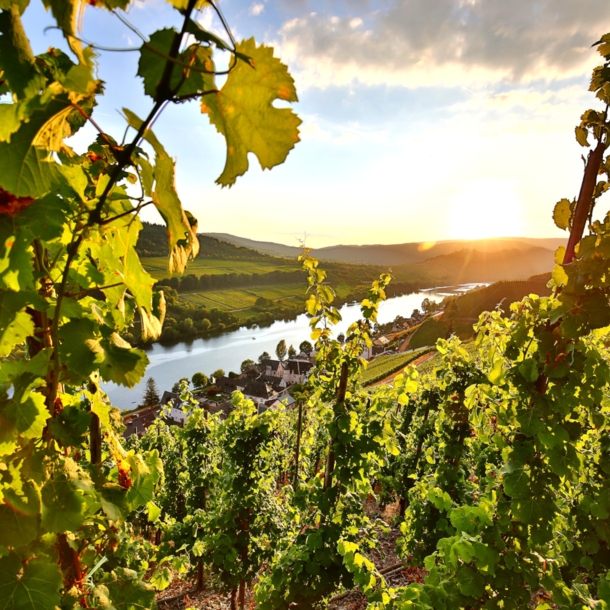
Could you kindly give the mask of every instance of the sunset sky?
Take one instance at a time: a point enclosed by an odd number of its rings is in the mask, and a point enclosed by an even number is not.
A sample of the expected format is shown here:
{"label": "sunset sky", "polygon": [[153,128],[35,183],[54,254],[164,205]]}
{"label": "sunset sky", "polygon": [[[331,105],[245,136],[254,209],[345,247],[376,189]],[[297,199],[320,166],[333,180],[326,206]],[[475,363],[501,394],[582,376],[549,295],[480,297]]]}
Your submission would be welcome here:
{"label": "sunset sky", "polygon": [[[219,232],[295,245],[306,233],[308,245],[318,247],[335,244],[394,243],[503,235],[542,237],[563,235],[552,226],[552,207],[559,198],[577,196],[582,170],[581,149],[574,140],[574,127],[584,109],[598,106],[588,87],[591,69],[600,62],[592,44],[610,29],[610,3],[606,0],[261,0],[222,0],[221,7],[237,38],[253,37],[273,47],[294,76],[300,101],[293,107],[302,119],[301,140],[282,166],[263,173],[253,157],[250,170],[232,189],[221,189],[213,183],[224,167],[224,142],[195,104],[169,107],[154,128],[177,164],[177,185],[184,207],[198,216],[200,231]],[[102,53],[98,76],[107,82],[106,94],[96,113],[98,123],[120,140],[125,125],[115,110],[125,106],[143,115],[151,106],[136,75],[138,53]],[[89,8],[85,14],[83,37],[107,46],[139,47],[138,37],[109,13]],[[145,34],[177,22],[178,15],[162,0],[135,3],[127,18]],[[57,31],[41,32],[51,21],[36,1],[23,17],[37,53],[51,46],[64,46]],[[202,24],[218,32],[219,24],[208,9],[198,16]],[[86,142],[85,134],[74,139],[76,147]],[[159,221],[154,211],[145,218]]]}

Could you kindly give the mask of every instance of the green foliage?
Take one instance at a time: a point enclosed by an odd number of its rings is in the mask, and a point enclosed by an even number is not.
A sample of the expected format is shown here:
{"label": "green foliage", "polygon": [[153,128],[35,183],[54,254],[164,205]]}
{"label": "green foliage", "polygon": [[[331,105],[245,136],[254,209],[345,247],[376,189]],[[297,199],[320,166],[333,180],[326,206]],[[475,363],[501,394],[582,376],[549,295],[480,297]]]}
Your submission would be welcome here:
{"label": "green foliage", "polygon": [[[365,350],[390,278],[375,280],[361,304],[363,319],[352,324],[340,342],[331,331],[340,318],[337,298],[316,260],[302,256],[309,286],[306,304],[318,358],[309,384],[296,393],[298,409],[263,411],[235,392],[232,410],[212,415],[201,409],[188,391],[188,378],[176,387],[187,422],[183,428],[165,424],[166,410],[143,437],[123,443],[121,419],[100,388],[101,381],[133,386],[144,374],[147,357],[124,340],[138,317],[144,340],[159,337],[168,307],[134,250],[142,227],[137,215],[146,198],[151,199],[167,223],[169,270],[181,271],[198,249],[197,223],[181,206],[174,191],[174,163],[149,128],[164,103],[198,98],[228,142],[227,163],[219,182],[228,186],[247,169],[247,152],[254,152],[264,168],[282,161],[298,138],[298,120],[290,110],[273,108],[274,99],[297,100],[292,81],[271,50],[248,41],[234,47],[199,28],[191,18],[195,2],[173,1],[185,22],[183,30],[158,30],[140,49],[139,73],[154,107],[144,121],[124,111],[135,137],[122,148],[105,132],[80,156],[63,144],[93,111],[99,88],[91,55],[74,37],[76,3],[47,2],[79,63],[56,49],[34,58],[21,23],[25,2],[0,5],[0,65],[13,101],[0,109],[0,185],[5,204],[0,225],[0,534],[0,608],[153,608],[155,592],[197,563],[231,591],[258,577],[254,595],[261,609],[310,607],[343,588],[359,587],[373,608],[525,608],[540,591],[547,600],[538,607],[583,608],[610,604],[610,488],[608,466],[610,279],[610,216],[587,224],[594,202],[606,191],[610,163],[604,158],[608,117],[595,110],[585,112],[575,134],[582,145],[598,142],[587,163],[587,174],[596,177],[589,196],[555,209],[557,225],[570,229],[575,259],[559,251],[550,296],[527,295],[504,315],[495,310],[479,316],[473,348],[465,349],[456,338],[438,341],[439,366],[424,378],[410,367],[389,386],[367,391],[361,385]],[[363,508],[378,482],[384,500],[399,499],[402,509],[400,552],[428,570],[425,582],[391,589],[368,556],[384,524],[373,520]],[[594,71],[591,88],[606,105],[610,100],[610,36],[598,43],[605,63]],[[231,51],[231,70],[220,92],[213,83],[213,48]],[[191,32],[197,42],[182,50],[180,31]],[[129,185],[140,180],[143,198],[132,198]],[[152,164],[140,143],[144,137],[156,153]],[[127,3],[98,2],[112,11]],[[212,311],[196,323],[211,325]],[[151,527],[160,534],[150,543]]]}
{"label": "green foliage", "polygon": [[194,388],[197,389],[202,389],[208,385],[209,381],[208,377],[204,373],[198,372],[193,375],[191,380]]}
{"label": "green foliage", "polygon": [[268,572],[260,579],[256,589],[256,599],[261,608],[287,608],[294,604],[310,605],[344,586],[359,584],[372,601],[383,598],[376,585],[379,581],[375,566],[363,557],[365,550],[375,544],[374,525],[364,511],[363,502],[372,490],[370,477],[374,477],[385,451],[395,451],[392,429],[387,418],[387,402],[384,397],[370,396],[357,382],[363,367],[361,355],[364,348],[371,345],[370,334],[389,276],[384,276],[374,283],[362,305],[363,319],[351,325],[342,344],[332,338],[331,327],[341,319],[333,304],[334,294],[325,282],[326,274],[318,268],[318,262],[304,255],[303,263],[309,274],[310,296],[306,305],[311,318],[312,335],[318,352],[307,408],[317,413],[317,428],[324,432],[325,472],[301,478],[294,506],[301,513],[294,522],[291,535],[278,542],[276,554]]}
{"label": "green foliage", "polygon": [[247,359],[242,362],[240,366],[240,370],[242,373],[248,369],[256,364],[253,360],[249,359]]}
{"label": "green foliage", "polygon": [[275,353],[279,361],[282,362],[286,359],[287,351],[285,340],[281,339],[278,343],[276,347]]}
{"label": "green foliage", "polygon": [[149,377],[146,382],[146,388],[143,400],[143,406],[154,406],[160,404],[160,398],[156,384],[156,383],[153,377]]}
{"label": "green foliage", "polygon": [[[159,587],[167,586],[167,567],[181,571],[179,558],[163,559],[144,536],[134,536],[133,529],[145,518],[156,521],[162,508],[152,502],[164,473],[158,444],[129,450],[123,447],[121,418],[100,388],[103,381],[132,387],[142,379],[149,359],[125,339],[137,321],[142,342],[160,337],[167,307],[163,291],[153,291],[154,278],[143,269],[135,249],[142,226],[138,216],[141,207],[152,201],[165,221],[169,256],[168,273],[181,272],[198,250],[197,221],[183,209],[175,191],[175,163],[149,128],[167,103],[200,98],[213,87],[213,46],[231,52],[233,68],[243,53],[201,29],[193,46],[181,50],[183,34],[167,30],[156,31],[141,49],[140,73],[154,104],[144,120],[124,110],[131,135],[123,145],[92,122],[99,133],[84,154],[77,154],[64,142],[90,120],[102,88],[92,50],[83,48],[76,36],[76,16],[86,5],[73,1],[44,0],[67,40],[71,56],[56,48],[34,57],[20,18],[28,2],[0,3],[0,66],[4,104],[0,104],[0,220],[0,573],[0,608],[154,608],[155,589],[144,578]],[[250,68],[250,75],[240,85],[246,97],[256,98],[269,81],[263,71]],[[278,138],[292,141],[282,157],[269,157],[264,143],[255,145],[269,167],[284,159],[294,142],[295,131],[276,124]],[[99,9],[120,10],[128,7],[128,0],[98,0]],[[195,3],[189,2],[179,15],[188,27]],[[232,147],[251,147],[251,140],[242,143],[233,129]],[[151,379],[146,402],[156,402]],[[154,149],[154,159],[150,161],[142,140]],[[248,113],[252,129],[256,129],[257,114]],[[186,434],[204,428],[193,421]],[[151,571],[149,560],[157,561],[157,569]],[[192,482],[203,474],[191,473]]]}
{"label": "green foliage", "polygon": [[223,186],[232,186],[237,178],[248,170],[248,152],[254,153],[263,169],[269,169],[283,162],[289,152],[299,140],[298,130],[301,120],[288,108],[274,108],[272,102],[278,99],[290,102],[298,101],[294,82],[287,69],[273,54],[273,48],[256,45],[252,38],[237,45],[237,50],[249,58],[248,63],[238,59],[221,90],[202,99],[201,111],[208,114],[210,121],[227,140],[227,157],[225,167],[217,183]]}
{"label": "green foliage", "polygon": [[301,342],[299,346],[299,350],[302,352],[309,354],[312,352],[313,348],[312,344],[309,341],[305,340],[306,341]]}
{"label": "green foliage", "polygon": [[412,361],[429,351],[430,350],[419,350],[419,351],[389,355],[383,355],[376,358],[368,364],[361,377],[361,383],[364,385],[369,385],[381,380],[398,371],[406,366]]}
{"label": "green foliage", "polygon": [[418,349],[424,347],[433,346],[439,338],[445,338],[449,330],[449,323],[441,319],[435,318],[427,318],[413,334],[410,341],[409,346],[412,349]]}
{"label": "green foliage", "polygon": [[187,377],[183,377],[174,383],[172,387],[172,392],[177,394],[181,394],[184,387],[188,389],[190,382],[190,381]]}

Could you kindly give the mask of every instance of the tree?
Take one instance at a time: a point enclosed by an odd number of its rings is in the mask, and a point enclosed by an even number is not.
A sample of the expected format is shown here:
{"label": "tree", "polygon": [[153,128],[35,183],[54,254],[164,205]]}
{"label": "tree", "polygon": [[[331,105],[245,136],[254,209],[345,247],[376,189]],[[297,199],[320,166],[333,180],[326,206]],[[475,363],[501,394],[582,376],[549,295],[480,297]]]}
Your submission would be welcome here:
{"label": "tree", "polygon": [[436,302],[432,301],[427,297],[422,300],[421,306],[422,310],[425,315],[432,313],[438,310],[439,306]]}
{"label": "tree", "polygon": [[270,360],[271,358],[269,353],[265,351],[263,352],[262,352],[258,358],[258,359],[259,364],[261,364],[266,360]]}
{"label": "tree", "polygon": [[241,362],[240,369],[242,373],[256,364],[253,360],[249,359],[245,359],[242,363]]}
{"label": "tree", "polygon": [[312,352],[313,348],[312,344],[308,341],[306,340],[302,342],[301,342],[299,346],[299,350],[309,355]]}
{"label": "tree", "polygon": [[288,349],[288,354],[289,358],[293,358],[297,354],[296,349],[292,346],[294,345],[290,345]]}
{"label": "tree", "polygon": [[160,397],[157,388],[156,383],[153,377],[149,377],[146,382],[146,388],[144,396],[142,405],[146,407],[154,406],[160,404]]}
{"label": "tree", "polygon": [[225,372],[224,370],[219,368],[220,369],[218,369],[212,373],[211,377],[213,377],[216,382],[220,377],[224,377],[225,376]]}
{"label": "tree", "polygon": [[286,357],[287,351],[285,340],[281,339],[278,343],[276,347],[275,353],[277,357],[280,362],[284,361]]}
{"label": "tree", "polygon": [[183,382],[186,382],[187,386],[188,387],[190,383],[189,379],[187,377],[183,377],[173,384],[172,388],[172,392],[175,393],[180,393],[181,391],[181,386]]}
{"label": "tree", "polygon": [[198,372],[193,375],[191,380],[194,388],[200,390],[204,388],[208,385],[209,381],[208,377],[202,372]]}

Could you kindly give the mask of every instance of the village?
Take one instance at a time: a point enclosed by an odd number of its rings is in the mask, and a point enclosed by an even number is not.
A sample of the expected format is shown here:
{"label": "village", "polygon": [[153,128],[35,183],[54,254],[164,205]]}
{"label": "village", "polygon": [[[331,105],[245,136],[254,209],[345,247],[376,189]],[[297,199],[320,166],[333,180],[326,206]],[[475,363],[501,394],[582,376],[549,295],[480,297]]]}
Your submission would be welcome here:
{"label": "village", "polygon": [[[192,380],[195,387],[193,397],[202,409],[211,414],[220,413],[224,419],[232,409],[231,394],[237,390],[255,404],[259,413],[276,408],[292,408],[296,401],[295,395],[301,392],[315,365],[316,350],[305,340],[301,345],[301,351],[284,359],[272,359],[265,351],[257,361],[244,361],[240,374],[219,371],[204,380],[208,383],[198,383],[195,375]],[[144,404],[133,411],[124,414],[123,421],[126,427],[123,436],[127,438],[134,434],[143,435],[151,424],[158,418],[163,418],[168,424],[183,427],[189,414],[189,410],[184,411],[178,382],[170,391],[164,390],[159,398],[156,387],[152,390],[149,378],[149,395]],[[435,307],[431,307],[425,314],[415,309],[410,317],[397,316],[394,321],[383,325],[376,325],[372,346],[364,350],[362,357],[369,362],[380,356],[391,354],[408,347],[408,340],[402,342],[401,337],[420,325]],[[343,341],[344,337],[339,335],[338,340]]]}

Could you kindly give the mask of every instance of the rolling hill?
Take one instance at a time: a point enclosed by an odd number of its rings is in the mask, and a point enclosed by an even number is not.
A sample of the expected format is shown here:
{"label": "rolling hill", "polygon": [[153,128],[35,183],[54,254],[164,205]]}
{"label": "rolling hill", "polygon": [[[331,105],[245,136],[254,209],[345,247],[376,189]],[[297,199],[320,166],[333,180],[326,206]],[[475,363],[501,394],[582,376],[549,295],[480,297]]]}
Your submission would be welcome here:
{"label": "rolling hill", "polygon": [[494,282],[502,280],[510,280],[525,279],[531,276],[551,271],[554,263],[554,254],[552,250],[536,246],[521,249],[513,248],[494,251],[489,250],[465,249],[434,257],[417,264],[400,265],[392,268],[393,275],[398,279],[415,276],[433,278],[455,284],[474,282]]}
{"label": "rolling hill", "polygon": [[[384,271],[390,270],[397,282],[420,282],[427,285],[452,284],[526,279],[530,276],[550,271],[553,267],[554,251],[564,240],[554,238],[544,239],[522,238],[497,239],[427,243],[409,243],[392,245],[336,246],[317,249],[312,252],[324,263],[331,276],[340,267],[348,274],[342,281],[349,281],[351,276],[362,275],[357,269],[368,269],[366,276],[375,277]],[[294,268],[297,255],[301,252],[300,248],[236,237],[226,234],[199,234],[200,252],[197,258],[212,261],[240,261],[276,267],[283,264]],[[168,254],[165,226],[145,223],[136,248],[142,257],[164,257]],[[236,273],[244,272],[242,268],[230,270]]]}
{"label": "rolling hill", "polygon": [[[422,262],[432,258],[450,254],[463,250],[475,250],[482,253],[492,253],[504,250],[527,250],[531,248],[543,248],[553,253],[557,247],[566,243],[566,238],[497,238],[481,240],[458,240],[434,242],[417,242],[400,244],[342,245],[313,249],[312,255],[323,261],[335,261],[364,264],[397,265]],[[242,247],[277,256],[297,256],[302,251],[299,247],[253,240],[222,233],[208,233],[210,237]]]}

